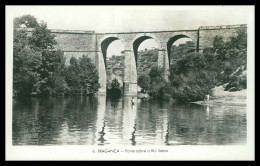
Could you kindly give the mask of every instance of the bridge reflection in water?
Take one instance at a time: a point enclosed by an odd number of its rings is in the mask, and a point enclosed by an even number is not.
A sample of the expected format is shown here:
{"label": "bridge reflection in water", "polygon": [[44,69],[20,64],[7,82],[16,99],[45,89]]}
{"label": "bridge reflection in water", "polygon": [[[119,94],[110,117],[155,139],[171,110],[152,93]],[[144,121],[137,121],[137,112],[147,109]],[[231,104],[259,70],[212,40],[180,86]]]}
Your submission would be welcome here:
{"label": "bridge reflection in water", "polygon": [[[132,105],[131,97],[124,97],[118,100],[108,99],[106,104],[107,108],[105,108],[106,97],[98,97],[98,106],[96,126],[97,128],[96,134],[96,138],[94,144],[102,145],[103,144],[130,144],[130,140],[132,145],[136,145],[137,140],[139,144],[146,144],[147,142],[151,142],[148,144],[163,144],[168,142],[167,138],[168,122],[167,109],[163,108],[164,104],[161,104],[161,108],[156,108],[150,107],[150,112],[149,116],[141,116],[143,122],[145,121],[153,123],[152,126],[146,126],[146,123],[142,124],[137,124],[135,120],[142,120],[137,118],[137,108],[140,103],[140,99],[139,101],[135,98],[136,103]],[[152,127],[152,130],[147,132],[146,131],[148,127]],[[155,112],[160,111],[157,113]],[[107,142],[105,141],[110,140]]]}
{"label": "bridge reflection in water", "polygon": [[13,121],[12,125],[13,131],[13,145],[66,145],[70,144],[79,145],[173,145],[195,145],[210,144],[215,145],[246,144],[247,132],[246,107],[229,107],[219,106],[215,107],[190,104],[177,104],[165,101],[140,100],[135,99],[136,103],[132,106],[131,97],[123,97],[120,99],[112,99],[105,96],[97,97],[59,97],[37,98],[28,98],[14,99],[13,106]]}

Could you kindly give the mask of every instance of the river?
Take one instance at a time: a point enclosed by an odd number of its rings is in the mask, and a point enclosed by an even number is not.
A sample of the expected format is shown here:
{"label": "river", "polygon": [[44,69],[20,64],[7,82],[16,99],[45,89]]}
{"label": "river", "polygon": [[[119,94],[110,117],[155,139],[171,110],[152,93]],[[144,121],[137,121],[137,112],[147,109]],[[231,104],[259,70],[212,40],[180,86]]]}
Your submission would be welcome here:
{"label": "river", "polygon": [[105,96],[91,97],[79,97],[26,97],[13,99],[12,136],[12,141],[13,145],[110,145],[164,145],[172,146],[181,145],[237,145],[246,144],[247,140],[247,130],[246,107],[210,106],[204,106],[193,104],[178,104],[167,101],[159,101],[135,99],[136,103],[132,106],[131,97],[123,97],[119,99],[112,99]]}

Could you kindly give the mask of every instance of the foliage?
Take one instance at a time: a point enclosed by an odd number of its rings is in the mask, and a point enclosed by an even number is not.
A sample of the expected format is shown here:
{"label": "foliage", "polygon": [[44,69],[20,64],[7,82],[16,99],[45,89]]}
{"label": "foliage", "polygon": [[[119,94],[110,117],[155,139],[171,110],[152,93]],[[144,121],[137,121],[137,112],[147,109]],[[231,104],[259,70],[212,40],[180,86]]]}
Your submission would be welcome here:
{"label": "foliage", "polygon": [[111,82],[111,84],[108,80],[107,85],[110,85],[108,86],[107,87],[107,94],[110,96],[116,97],[121,95],[120,84],[116,78],[114,78]]}
{"label": "foliage", "polygon": [[172,45],[171,49],[170,60],[172,59],[176,59],[180,58],[190,52],[194,52],[195,50],[195,46],[194,42],[190,41],[185,42],[187,43],[182,44],[178,45],[180,46]]}
{"label": "foliage", "polygon": [[92,94],[96,92],[97,92],[100,87],[99,83],[98,82],[98,74],[97,70],[95,66],[91,61],[91,59],[84,55],[83,56],[79,61],[79,65],[81,70],[80,76],[81,80],[81,84],[84,92],[86,94]]}
{"label": "foliage", "polygon": [[47,30],[47,24],[43,22],[38,25],[33,32],[31,37],[29,39],[29,44],[35,49],[45,50],[48,49],[53,49],[54,47],[57,43],[54,38],[55,37],[51,32],[48,28]]}
{"label": "foliage", "polygon": [[14,28],[19,28],[22,26],[20,25],[25,25],[27,29],[28,28],[35,28],[39,26],[39,25],[36,18],[34,16],[28,15],[23,15],[25,16],[17,17],[14,19]]}
{"label": "foliage", "polygon": [[42,94],[47,95],[64,95],[69,88],[68,87],[64,77],[65,59],[62,51],[52,51],[44,50],[42,53],[42,64],[40,68],[40,72],[42,80],[40,84],[41,86],[40,90]]}
{"label": "foliage", "polygon": [[25,31],[23,30],[17,31],[19,30],[14,29],[13,42],[13,51],[14,55],[19,53],[25,46],[28,46],[28,37]]}
{"label": "foliage", "polygon": [[59,50],[57,51],[52,51],[44,50],[42,53],[42,60],[41,73],[42,77],[47,77],[51,75],[55,72],[59,72],[64,68],[65,64],[65,59],[63,55],[63,52]]}
{"label": "foliage", "polygon": [[216,57],[220,63],[219,62],[219,67],[222,68],[220,82],[222,84],[227,83],[231,80],[230,75],[238,69],[240,67],[244,65],[246,70],[247,60],[247,55],[246,51],[247,45],[247,34],[246,29],[242,28],[241,28],[237,30],[237,36],[233,37],[230,38],[230,41],[224,42],[222,37],[216,36],[214,39],[212,51],[215,53]]}
{"label": "foliage", "polygon": [[151,83],[151,84],[155,82],[160,81],[164,79],[163,76],[163,68],[156,67],[152,67],[148,75],[149,75]]}
{"label": "foliage", "polygon": [[167,81],[164,79],[163,74],[163,69],[158,67],[154,67],[150,70],[149,74],[150,80],[150,88],[148,92],[149,96],[153,98],[164,100],[168,100],[169,99],[169,95],[170,91],[168,91],[169,87]]}
{"label": "foliage", "polygon": [[41,52],[38,51],[31,48],[29,44],[29,38],[24,30],[17,30],[16,28],[22,26],[20,25],[25,24],[28,28],[32,28],[38,26],[36,19],[32,16],[28,15],[19,18],[15,18],[14,20],[13,53],[13,95],[30,95],[35,92],[38,92],[40,84],[39,83],[41,79],[40,78],[39,70],[41,65],[42,65],[42,61]]}
{"label": "foliage", "polygon": [[[96,92],[100,86],[98,83],[98,74],[96,69],[89,58],[84,56],[78,60],[74,58],[71,59],[69,67],[65,66],[65,58],[62,51],[58,50],[54,51],[53,49],[56,43],[54,37],[48,29],[46,23],[38,23],[35,17],[29,15],[25,15],[14,19],[14,32],[13,55],[13,95],[29,95],[33,94],[44,95],[59,95],[80,93],[83,94],[92,94]],[[27,32],[22,29],[16,30],[23,24],[28,28],[35,28],[32,34],[28,36]]]}
{"label": "foliage", "polygon": [[107,89],[111,89],[112,87],[111,88],[111,83],[108,78],[106,81],[106,87]]}
{"label": "foliage", "polygon": [[150,97],[162,100],[168,99],[170,99],[164,96],[168,96],[168,91],[164,90],[168,88],[166,88],[167,83],[164,79],[160,81],[158,80],[157,80],[153,82],[151,82],[151,87],[148,93]]}
{"label": "foliage", "polygon": [[14,59],[13,65],[14,63],[13,72],[13,94],[16,95],[29,95],[34,91],[38,91],[39,87],[38,83],[40,80],[40,75],[38,72],[39,69],[41,64],[41,53],[33,51],[28,47],[24,47],[21,51],[17,52],[14,52]]}
{"label": "foliage", "polygon": [[[246,87],[246,72],[244,72],[246,69],[246,49],[247,37],[245,29],[237,29],[237,36],[231,37],[229,41],[224,41],[223,37],[219,36],[215,36],[213,43],[213,47],[204,49],[203,54],[195,53],[190,53],[184,54],[182,58],[178,59],[174,65],[170,66],[170,90],[173,98],[178,101],[188,102],[192,101],[203,100],[206,94],[211,94],[211,89],[216,86],[228,83],[225,89],[231,91],[240,90]],[[241,66],[245,66],[242,69]]]}
{"label": "foliage", "polygon": [[216,85],[218,76],[218,72],[217,61],[214,56],[208,55],[204,55],[197,53],[191,53],[178,60],[174,66],[171,66],[169,79],[170,79],[172,87],[172,96],[175,100],[184,102],[191,101],[202,100],[206,94],[210,94],[212,88]]}
{"label": "foliage", "polygon": [[138,85],[142,88],[141,92],[143,93],[147,93],[145,92],[150,89],[150,77],[147,75],[142,74],[142,75],[139,76],[137,81]]}
{"label": "foliage", "polygon": [[120,85],[120,84],[116,78],[114,78],[111,83],[111,89],[119,89]]}
{"label": "foliage", "polygon": [[239,28],[238,30],[237,28],[236,34],[237,32],[237,36],[233,37],[231,37],[230,41],[226,42],[225,45],[227,48],[234,49],[242,50],[247,48],[247,32],[246,30],[248,29],[243,28]]}
{"label": "foliage", "polygon": [[232,91],[238,91],[244,89],[248,88],[247,87],[247,77],[246,72],[244,68],[246,67],[244,66],[242,66],[238,68],[235,72],[230,75],[230,80],[227,85],[226,84],[225,90]]}
{"label": "foliage", "polygon": [[78,60],[73,57],[70,60],[70,66],[67,67],[65,74],[66,82],[67,82],[72,94],[79,94],[88,95],[96,93],[100,87],[100,86],[98,82],[98,73],[96,68],[92,62],[91,63],[91,59],[84,55]]}
{"label": "foliage", "polygon": [[66,68],[65,74],[65,78],[69,88],[70,88],[72,94],[75,94],[80,93],[80,88],[81,90],[80,83],[80,78],[79,74],[80,72],[80,68],[78,62],[78,61],[75,57],[71,57],[70,61],[70,65]]}

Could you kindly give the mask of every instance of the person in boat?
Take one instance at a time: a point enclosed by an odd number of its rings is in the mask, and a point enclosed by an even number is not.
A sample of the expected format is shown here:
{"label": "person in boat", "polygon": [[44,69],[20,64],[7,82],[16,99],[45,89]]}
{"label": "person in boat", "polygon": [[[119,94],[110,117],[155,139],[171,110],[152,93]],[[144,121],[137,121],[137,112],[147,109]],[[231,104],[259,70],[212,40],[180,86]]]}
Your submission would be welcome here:
{"label": "person in boat", "polygon": [[210,97],[210,95],[208,93],[206,96],[206,100],[209,101]]}
{"label": "person in boat", "polygon": [[135,100],[133,96],[131,100],[133,106],[135,104]]}
{"label": "person in boat", "polygon": [[206,103],[208,103],[210,98],[210,95],[208,93],[206,96]]}

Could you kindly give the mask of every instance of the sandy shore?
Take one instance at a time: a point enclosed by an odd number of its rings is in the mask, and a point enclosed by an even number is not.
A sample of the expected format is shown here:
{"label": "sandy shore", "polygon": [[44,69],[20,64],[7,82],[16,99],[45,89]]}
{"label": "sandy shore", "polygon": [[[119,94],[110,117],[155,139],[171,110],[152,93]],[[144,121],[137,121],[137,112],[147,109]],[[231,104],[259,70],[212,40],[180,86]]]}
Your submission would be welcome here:
{"label": "sandy shore", "polygon": [[232,92],[224,91],[224,87],[222,86],[217,87],[213,88],[213,94],[208,102],[203,101],[191,102],[194,103],[204,105],[214,105],[237,106],[245,106],[246,108],[247,91],[246,89],[239,91]]}

